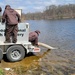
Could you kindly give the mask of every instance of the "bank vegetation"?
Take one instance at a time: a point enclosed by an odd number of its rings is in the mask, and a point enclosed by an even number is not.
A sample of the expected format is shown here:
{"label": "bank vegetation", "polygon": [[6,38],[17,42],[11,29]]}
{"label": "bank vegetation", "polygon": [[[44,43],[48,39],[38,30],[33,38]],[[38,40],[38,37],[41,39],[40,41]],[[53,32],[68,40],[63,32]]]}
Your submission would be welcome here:
{"label": "bank vegetation", "polygon": [[23,15],[22,18],[27,20],[31,20],[29,19],[34,20],[47,19],[47,20],[52,19],[60,19],[71,18],[75,18],[75,4],[69,4],[65,5],[57,5],[59,6],[55,5],[51,5],[46,7],[45,8],[43,12],[37,12],[33,13],[21,14]]}

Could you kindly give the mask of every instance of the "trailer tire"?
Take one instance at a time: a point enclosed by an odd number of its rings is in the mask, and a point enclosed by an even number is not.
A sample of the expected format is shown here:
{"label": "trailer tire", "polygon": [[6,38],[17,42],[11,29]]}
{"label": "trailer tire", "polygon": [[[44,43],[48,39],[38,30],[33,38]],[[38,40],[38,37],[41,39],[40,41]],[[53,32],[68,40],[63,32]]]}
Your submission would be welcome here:
{"label": "trailer tire", "polygon": [[3,56],[3,52],[1,48],[0,49],[0,62],[2,60]]}
{"label": "trailer tire", "polygon": [[22,60],[25,56],[25,51],[23,47],[18,45],[14,46],[10,46],[7,50],[7,51],[6,55],[8,60],[13,62],[16,61]]}

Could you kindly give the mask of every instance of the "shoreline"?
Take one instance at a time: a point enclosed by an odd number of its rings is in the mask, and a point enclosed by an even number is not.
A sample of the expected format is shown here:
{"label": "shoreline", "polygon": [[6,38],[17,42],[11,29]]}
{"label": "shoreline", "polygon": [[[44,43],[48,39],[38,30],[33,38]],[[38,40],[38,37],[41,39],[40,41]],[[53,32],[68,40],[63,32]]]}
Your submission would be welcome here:
{"label": "shoreline", "polygon": [[[75,74],[75,51],[67,50],[62,50],[58,49],[60,50],[56,49],[58,50],[45,50],[42,55],[42,53],[41,53],[34,56],[34,55],[27,56],[24,60],[17,62],[12,62],[14,63],[8,62],[4,62],[3,60],[0,64],[1,65],[2,64],[4,66],[10,68],[8,67],[12,68],[16,73],[18,69],[18,72],[22,71],[23,71],[23,74],[28,75],[42,74],[43,72],[43,75],[49,75],[47,74],[58,75],[66,75],[64,74],[69,75]],[[20,68],[20,71],[19,70]]]}

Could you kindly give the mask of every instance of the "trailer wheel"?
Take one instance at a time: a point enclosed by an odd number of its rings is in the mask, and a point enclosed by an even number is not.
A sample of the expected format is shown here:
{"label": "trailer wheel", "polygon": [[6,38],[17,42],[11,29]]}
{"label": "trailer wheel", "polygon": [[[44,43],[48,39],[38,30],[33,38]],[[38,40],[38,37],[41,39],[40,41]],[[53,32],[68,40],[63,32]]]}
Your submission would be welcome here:
{"label": "trailer wheel", "polygon": [[0,59],[1,61],[3,57],[3,53],[1,47],[0,49]]}
{"label": "trailer wheel", "polygon": [[18,61],[23,59],[25,55],[25,51],[23,47],[18,45],[16,46],[10,46],[7,50],[7,51],[6,55],[8,60],[11,61]]}

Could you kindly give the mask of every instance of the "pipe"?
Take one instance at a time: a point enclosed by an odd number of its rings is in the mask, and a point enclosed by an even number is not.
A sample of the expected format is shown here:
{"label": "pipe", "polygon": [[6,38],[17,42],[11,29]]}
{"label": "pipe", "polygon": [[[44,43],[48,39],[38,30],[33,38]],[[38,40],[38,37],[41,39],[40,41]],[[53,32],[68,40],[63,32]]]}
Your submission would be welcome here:
{"label": "pipe", "polygon": [[58,49],[56,48],[55,48],[44,43],[38,42],[38,45],[41,46],[45,47],[49,49]]}

